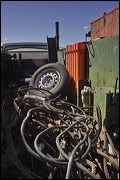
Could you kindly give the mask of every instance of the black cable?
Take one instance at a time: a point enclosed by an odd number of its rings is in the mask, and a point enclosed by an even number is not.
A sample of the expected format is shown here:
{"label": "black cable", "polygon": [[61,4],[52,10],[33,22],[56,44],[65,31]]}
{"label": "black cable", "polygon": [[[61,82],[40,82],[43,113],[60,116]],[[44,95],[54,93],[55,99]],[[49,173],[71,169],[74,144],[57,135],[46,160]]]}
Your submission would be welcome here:
{"label": "black cable", "polygon": [[[80,108],[70,103],[62,101],[63,102],[57,102],[62,105],[63,104],[71,108],[72,111],[71,112],[67,110],[68,111],[62,110],[64,109],[59,109],[53,106],[58,104],[53,101],[56,101],[56,98],[52,99],[45,99],[47,98],[43,99],[43,106],[45,107],[38,107],[30,109],[27,114],[25,118],[22,123],[21,128],[21,135],[25,146],[28,151],[36,158],[42,161],[48,162],[54,165],[59,166],[66,166],[68,165],[66,177],[67,179],[70,175],[70,173],[72,166],[76,166],[77,167],[84,172],[94,179],[99,179],[86,168],[74,160],[74,155],[77,149],[87,140],[88,147],[87,148],[85,152],[81,156],[81,160],[85,159],[87,155],[90,150],[91,146],[91,140],[88,135],[89,133],[89,129],[87,125],[82,121],[84,121],[86,122],[88,117],[84,111]],[[52,112],[58,115],[60,119],[67,126],[56,126],[47,128],[41,132],[37,135],[34,141],[34,147],[36,151],[36,152],[29,146],[24,136],[24,132],[26,124],[29,119],[32,112],[36,112],[34,111],[45,111]],[[39,140],[41,136],[45,134],[49,131],[56,128],[60,128],[58,129],[64,128],[62,129],[67,128],[61,132],[56,138],[56,144],[59,151],[63,156],[65,158],[59,159],[61,158],[49,158],[45,155],[42,152],[43,149],[40,150],[38,143]],[[83,132],[80,132],[79,128],[81,128],[81,125],[85,127],[86,129],[86,131],[83,140],[80,140],[80,141],[74,148],[72,152],[70,157],[66,154],[60,146],[59,144],[59,140],[62,135],[64,135],[73,128],[75,130],[79,132],[79,138],[81,133],[84,134]],[[76,121],[74,123],[69,125],[69,124],[65,122],[61,116],[57,114],[61,114],[66,115],[74,121]],[[94,139],[94,142],[99,135],[100,131],[100,130],[99,131]],[[79,114],[75,115],[75,110],[79,110]],[[100,117],[99,107],[97,110],[97,112]],[[99,128],[100,126],[102,124],[99,124]],[[22,91],[21,89],[18,91]],[[101,123],[100,120],[99,123]],[[77,125],[80,124],[79,126]],[[79,120],[78,118],[79,116]]]}
{"label": "black cable", "polygon": [[34,141],[34,146],[36,151],[39,155],[39,156],[43,158],[44,161],[49,163],[53,165],[60,166],[67,165],[67,161],[65,159],[55,158],[49,158],[45,155],[44,154],[42,151],[42,147],[40,150],[38,143],[39,140],[41,136],[42,136],[48,132],[49,131],[56,128],[66,128],[66,126],[55,126],[53,127],[49,127],[41,132],[37,135]]}
{"label": "black cable", "polygon": [[[73,127],[71,126],[75,126],[73,125],[77,124],[81,122],[77,121],[69,127],[64,131],[57,136],[56,140],[56,144],[59,150],[63,156],[64,157],[69,161],[69,156],[64,152],[59,143],[59,141],[60,137],[64,134],[69,130]],[[74,161],[78,168],[85,172],[87,174],[94,179],[100,179],[97,177],[86,168],[81,164],[77,163],[79,162]],[[81,119],[84,120],[84,119],[85,118]]]}

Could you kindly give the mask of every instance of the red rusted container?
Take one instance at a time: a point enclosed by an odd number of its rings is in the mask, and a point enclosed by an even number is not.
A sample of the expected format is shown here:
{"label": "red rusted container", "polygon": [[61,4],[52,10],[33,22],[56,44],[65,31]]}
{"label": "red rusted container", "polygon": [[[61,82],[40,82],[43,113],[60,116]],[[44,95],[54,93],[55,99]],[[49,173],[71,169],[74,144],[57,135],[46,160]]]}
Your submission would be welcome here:
{"label": "red rusted container", "polygon": [[108,37],[112,36],[119,35],[119,5],[109,11],[104,13],[103,15],[92,21],[91,21],[90,25],[91,23],[91,40],[93,40],[93,41],[101,38]]}

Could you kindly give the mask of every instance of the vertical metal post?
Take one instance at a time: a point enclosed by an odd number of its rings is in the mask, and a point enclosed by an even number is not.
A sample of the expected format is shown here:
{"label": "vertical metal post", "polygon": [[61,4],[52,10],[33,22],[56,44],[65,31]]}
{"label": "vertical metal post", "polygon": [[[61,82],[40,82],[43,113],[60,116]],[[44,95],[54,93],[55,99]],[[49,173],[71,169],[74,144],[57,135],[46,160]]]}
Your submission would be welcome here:
{"label": "vertical metal post", "polygon": [[59,22],[57,22],[55,23],[56,27],[56,37],[55,35],[56,41],[56,47],[58,51],[59,49]]}
{"label": "vertical metal post", "polygon": [[80,107],[80,81],[78,79],[77,84],[77,106]]}

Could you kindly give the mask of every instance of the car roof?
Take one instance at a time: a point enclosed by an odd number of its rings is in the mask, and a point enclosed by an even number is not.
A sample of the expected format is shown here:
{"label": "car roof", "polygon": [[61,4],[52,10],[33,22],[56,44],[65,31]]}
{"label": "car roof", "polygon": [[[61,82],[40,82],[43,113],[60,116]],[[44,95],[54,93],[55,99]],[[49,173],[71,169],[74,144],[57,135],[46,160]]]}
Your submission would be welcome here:
{"label": "car roof", "polygon": [[41,42],[17,42],[15,43],[6,43],[2,45],[2,50],[9,50],[21,48],[32,48],[43,49],[47,49],[47,43]]}

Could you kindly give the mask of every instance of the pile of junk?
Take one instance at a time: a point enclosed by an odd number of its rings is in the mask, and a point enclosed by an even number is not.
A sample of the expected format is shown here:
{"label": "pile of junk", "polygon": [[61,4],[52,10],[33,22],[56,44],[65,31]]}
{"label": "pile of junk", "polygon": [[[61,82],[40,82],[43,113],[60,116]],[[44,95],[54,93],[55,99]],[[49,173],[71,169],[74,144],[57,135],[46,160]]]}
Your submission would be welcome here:
{"label": "pile of junk", "polygon": [[[1,178],[4,179],[119,179],[119,135],[118,120],[115,120],[118,110],[118,91],[117,87],[118,77],[114,82],[114,88],[102,86],[98,81],[94,71],[98,64],[94,60],[96,56],[93,56],[94,50],[96,54],[99,50],[94,48],[100,43],[107,38],[93,42],[91,41],[69,45],[64,49],[59,49],[58,29],[55,38],[47,38],[47,43],[7,43],[2,46],[1,55],[1,103]],[[31,52],[41,53],[44,57],[25,58],[29,48],[32,48]],[[115,118],[112,123],[110,117]],[[58,28],[58,21],[55,26]],[[102,73],[100,71],[96,73]]]}

